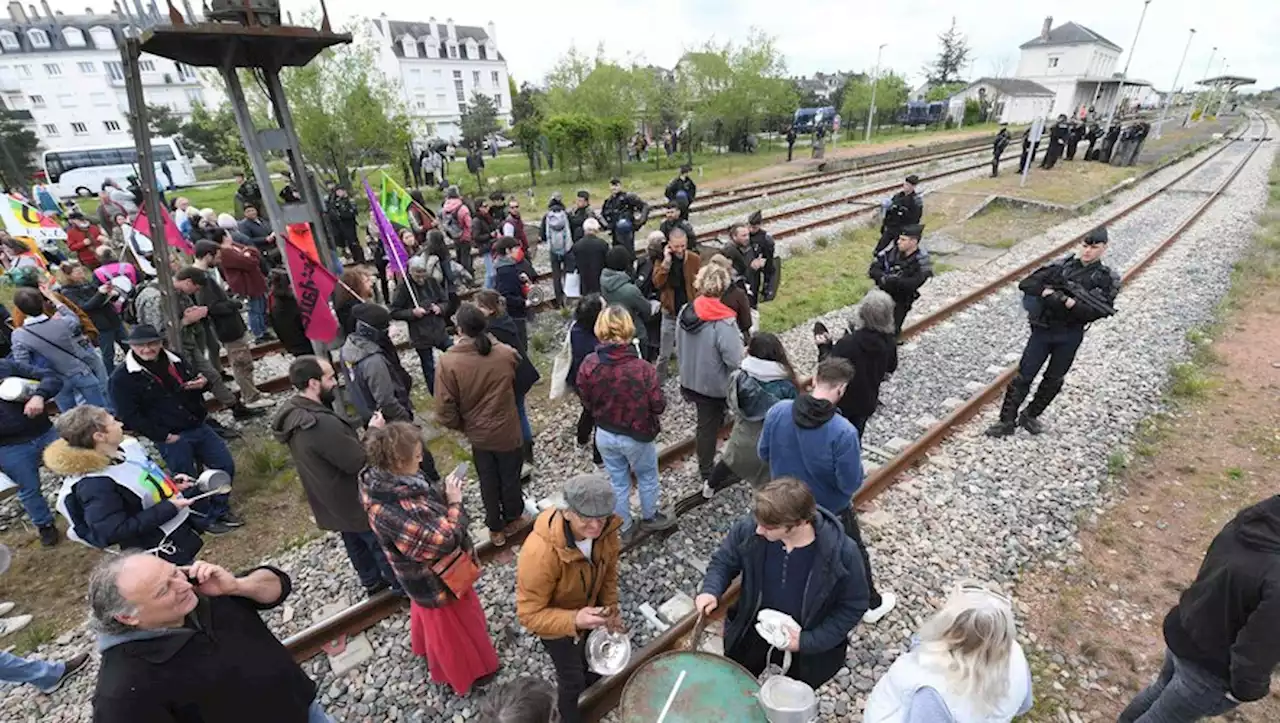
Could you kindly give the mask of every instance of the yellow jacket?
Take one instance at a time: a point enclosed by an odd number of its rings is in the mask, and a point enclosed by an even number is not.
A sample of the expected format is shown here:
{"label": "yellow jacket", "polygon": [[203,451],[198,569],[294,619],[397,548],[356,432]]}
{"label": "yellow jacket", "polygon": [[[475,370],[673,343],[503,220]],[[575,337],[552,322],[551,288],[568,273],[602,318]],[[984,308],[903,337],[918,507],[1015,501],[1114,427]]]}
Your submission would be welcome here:
{"label": "yellow jacket", "polygon": [[516,606],[519,620],[528,631],[543,638],[576,637],[575,615],[583,607],[616,607],[618,602],[617,587],[621,520],[615,516],[610,517],[601,536],[594,541],[591,560],[587,560],[572,540],[568,522],[559,509],[548,509],[538,516],[519,556],[517,570]]}

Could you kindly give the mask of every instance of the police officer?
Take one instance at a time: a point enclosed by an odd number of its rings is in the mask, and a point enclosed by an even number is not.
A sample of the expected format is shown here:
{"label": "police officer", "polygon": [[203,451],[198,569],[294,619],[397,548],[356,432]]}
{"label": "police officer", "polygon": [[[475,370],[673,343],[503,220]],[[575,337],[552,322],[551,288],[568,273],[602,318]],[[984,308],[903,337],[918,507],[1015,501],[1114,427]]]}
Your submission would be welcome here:
{"label": "police officer", "polygon": [[650,210],[647,204],[635,194],[623,191],[621,180],[615,177],[610,180],[611,194],[603,203],[601,213],[612,235],[614,245],[622,245],[633,249],[635,233],[647,222]]}
{"label": "police officer", "polygon": [[[1119,275],[1100,261],[1109,239],[1106,227],[1097,227],[1086,235],[1076,255],[1071,255],[1036,270],[1019,284],[1029,316],[1031,334],[1021,357],[1018,371],[1005,395],[998,422],[985,431],[989,437],[1003,437],[1012,434],[1018,425],[1034,435],[1044,431],[1039,418],[1059,392],[1083,338],[1085,326],[1115,312],[1111,307],[1120,288]],[[1031,402],[1019,413],[1022,403],[1028,395],[1034,378],[1047,361],[1048,366]]]}
{"label": "police officer", "polygon": [[919,224],[923,214],[923,202],[921,196],[915,191],[919,181],[917,174],[907,176],[900,191],[893,196],[884,212],[881,230],[881,235],[874,252],[877,256],[887,247],[893,244],[900,235],[904,227]]}
{"label": "police officer", "polygon": [[894,301],[895,334],[900,334],[904,320],[915,300],[919,298],[919,289],[933,274],[932,261],[926,250],[919,246],[924,226],[917,223],[902,228],[895,244],[888,246],[878,253],[869,268],[869,275],[879,288],[888,294]]}
{"label": "police officer", "polygon": [[691,165],[685,164],[680,167],[678,176],[666,186],[664,194],[670,205],[675,206],[683,199],[683,207],[681,211],[681,220],[688,221],[689,209],[694,202],[697,190],[695,182],[689,176],[692,169]]}
{"label": "police officer", "polygon": [[1066,161],[1074,161],[1080,141],[1085,137],[1085,125],[1079,120],[1073,118],[1069,124],[1066,145]]}
{"label": "police officer", "polygon": [[756,278],[759,285],[758,293],[751,297],[752,308],[756,308],[759,301],[771,301],[776,295],[780,278],[780,259],[776,254],[776,247],[773,238],[762,226],[763,220],[762,213],[756,209],[748,218],[749,245],[754,251],[756,258],[764,261]]}
{"label": "police officer", "polygon": [[993,144],[992,177],[997,177],[998,175],[1000,161],[1003,153],[1009,144],[1011,139],[1007,124],[1002,124]]}
{"label": "police officer", "polygon": [[1050,128],[1048,148],[1040,167],[1047,170],[1053,168],[1064,153],[1068,131],[1066,118],[1065,114],[1060,114],[1055,124]]}

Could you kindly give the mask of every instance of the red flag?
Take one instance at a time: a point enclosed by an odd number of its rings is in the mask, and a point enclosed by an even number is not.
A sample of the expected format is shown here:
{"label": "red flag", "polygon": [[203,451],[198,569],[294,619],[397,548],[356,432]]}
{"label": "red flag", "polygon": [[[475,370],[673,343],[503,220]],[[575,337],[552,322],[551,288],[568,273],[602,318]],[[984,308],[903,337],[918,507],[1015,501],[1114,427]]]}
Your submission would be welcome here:
{"label": "red flag", "polygon": [[287,228],[289,240],[296,245],[313,260],[319,261],[315,240],[312,234],[310,224],[306,223],[290,224]]}
{"label": "red flag", "polygon": [[[161,210],[167,244],[178,249],[189,255],[194,256],[195,252],[193,245],[182,235],[165,207],[161,205]],[[133,224],[134,228],[145,235],[150,236],[151,232],[149,222],[144,211],[140,210],[138,215]]]}
{"label": "red flag", "polygon": [[298,246],[290,236],[286,241],[288,265],[306,336],[310,339],[328,343],[337,336],[339,324],[328,302],[337,283],[337,277]]}

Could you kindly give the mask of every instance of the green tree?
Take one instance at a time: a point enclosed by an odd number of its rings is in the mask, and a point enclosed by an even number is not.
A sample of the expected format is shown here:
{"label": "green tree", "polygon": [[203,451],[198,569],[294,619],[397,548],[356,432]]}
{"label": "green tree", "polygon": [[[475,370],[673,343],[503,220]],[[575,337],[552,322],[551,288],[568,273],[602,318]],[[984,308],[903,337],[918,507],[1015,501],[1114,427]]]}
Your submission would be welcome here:
{"label": "green tree", "polygon": [[35,155],[39,147],[38,137],[13,112],[0,110],[0,186],[7,188],[16,188],[25,186],[32,178],[37,168]]}
{"label": "green tree", "polygon": [[460,119],[460,126],[464,145],[469,148],[477,144],[482,144],[488,136],[498,131],[497,109],[491,96],[475,91],[462,113]]}
{"label": "green tree", "polygon": [[153,136],[172,136],[180,134],[182,123],[181,119],[175,114],[169,106],[147,104],[149,130]]}
{"label": "green tree", "polygon": [[[879,124],[894,117],[898,110],[907,100],[910,89],[905,79],[892,70],[882,71],[875,85],[875,103],[876,109],[874,123]],[[860,76],[852,79],[846,84],[840,112],[843,120],[851,128],[857,125],[864,127],[871,104],[872,84],[868,76]]]}
{"label": "green tree", "polygon": [[526,82],[512,97],[513,133],[529,161],[531,185],[537,185],[537,156],[543,133],[545,93]]}
{"label": "green tree", "polygon": [[634,130],[634,122],[627,118],[622,116],[606,119],[600,123],[600,136],[614,147],[617,157],[618,174],[622,175],[626,145]]}
{"label": "green tree", "polygon": [[786,75],[785,60],[777,48],[775,39],[753,28],[747,40],[741,47],[728,43],[720,47],[708,42],[701,51],[686,53],[678,65],[677,69],[693,132],[698,135],[713,134],[717,143],[727,144],[730,150],[741,150],[746,136],[761,129],[765,118],[789,116],[796,106],[798,96],[794,85]]}
{"label": "green tree", "polygon": [[564,113],[550,116],[544,125],[545,132],[554,149],[573,160],[578,168],[578,180],[584,179],[583,162],[590,154],[593,146],[601,136],[599,120],[582,113]]}
{"label": "green tree", "polygon": [[932,86],[925,95],[925,99],[929,101],[939,101],[946,100],[955,94],[965,89],[968,85],[963,82],[952,82]]}
{"label": "green tree", "polygon": [[233,113],[228,105],[224,104],[213,111],[208,110],[201,104],[196,104],[192,109],[191,117],[180,129],[180,135],[190,147],[213,166],[247,166],[247,157]]}
{"label": "green tree", "polygon": [[966,36],[958,31],[954,15],[949,28],[938,36],[941,48],[935,60],[924,69],[929,83],[936,85],[943,85],[959,81],[962,68],[969,62],[971,51]]}

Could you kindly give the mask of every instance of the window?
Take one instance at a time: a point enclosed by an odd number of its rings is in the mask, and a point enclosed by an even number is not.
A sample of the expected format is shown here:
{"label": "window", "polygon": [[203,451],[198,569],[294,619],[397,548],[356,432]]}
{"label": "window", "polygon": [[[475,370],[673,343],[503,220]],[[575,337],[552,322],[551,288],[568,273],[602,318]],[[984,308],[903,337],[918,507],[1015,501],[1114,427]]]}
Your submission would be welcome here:
{"label": "window", "polygon": [[448,46],[449,58],[456,59],[459,57],[458,52],[458,46],[453,44]]}
{"label": "window", "polygon": [[481,75],[480,71],[473,71],[472,73],[473,85],[478,87],[481,82]]}
{"label": "window", "polygon": [[436,108],[443,110],[446,104],[446,95],[442,93],[436,94]]}
{"label": "window", "polygon": [[464,45],[460,47],[460,59],[468,59],[468,47]]}
{"label": "window", "polygon": [[409,69],[409,86],[413,88],[420,87],[422,84],[422,73],[421,69],[415,69]]}
{"label": "window", "polygon": [[426,110],[427,107],[426,96],[422,94],[418,94],[415,99],[415,108],[418,110]]}
{"label": "window", "polygon": [[114,49],[116,45],[114,34],[110,28],[99,26],[90,29],[90,34],[94,47],[98,49]]}
{"label": "window", "polygon": [[486,46],[482,45],[478,47],[478,56],[480,60],[488,60],[487,55]]}
{"label": "window", "polygon": [[83,135],[88,133],[87,125],[82,122],[72,122],[71,127],[73,131],[76,135]]}
{"label": "window", "polygon": [[75,48],[85,47],[86,43],[82,31],[76,28],[69,28],[62,28],[62,34],[65,42],[68,47]]}
{"label": "window", "polygon": [[497,71],[491,71],[491,79],[492,87],[496,88],[500,87],[500,73]]}
{"label": "window", "polygon": [[1051,56],[1048,60],[1048,68],[1054,68],[1058,67],[1059,61],[1059,56]]}
{"label": "window", "polygon": [[179,79],[184,80],[194,80],[197,76],[195,70],[190,66],[181,63],[175,62],[175,67],[177,71]]}
{"label": "window", "polygon": [[55,124],[44,124],[42,128],[46,136],[57,136],[59,135],[57,127]]}
{"label": "window", "polygon": [[156,70],[155,66],[154,61],[150,60],[141,60],[139,63],[139,67],[141,71],[146,72],[153,72]]}
{"label": "window", "polygon": [[45,98],[41,95],[31,95],[30,99],[32,107],[37,108],[42,108],[46,107],[46,103]]}
{"label": "window", "polygon": [[15,34],[9,31],[0,31],[0,47],[6,50],[15,50],[19,49],[19,43]]}
{"label": "window", "polygon": [[119,122],[115,121],[104,121],[104,127],[107,132],[121,132],[121,126]]}
{"label": "window", "polygon": [[461,103],[465,101],[465,93],[463,81],[460,79],[455,79],[454,83],[457,100]]}
{"label": "window", "polygon": [[52,77],[62,76],[62,73],[60,65],[56,63],[45,63],[43,68],[47,76]]}
{"label": "window", "polygon": [[203,105],[203,99],[202,90],[198,88],[193,89],[187,89],[185,92],[186,97],[189,105],[193,106],[198,105]]}
{"label": "window", "polygon": [[90,100],[92,105],[102,107],[111,105],[107,93],[99,92],[90,93]]}
{"label": "window", "polygon": [[14,69],[18,76],[24,78],[31,78],[32,76],[30,66],[23,64],[16,64]]}
{"label": "window", "polygon": [[78,62],[77,65],[79,72],[86,74],[92,74],[96,72],[96,65],[92,62]]}
{"label": "window", "polygon": [[493,98],[495,105],[495,109],[500,110],[502,105],[502,94],[494,94]]}
{"label": "window", "polygon": [[438,51],[438,57],[443,58],[449,57],[447,52],[445,43],[441,42]]}
{"label": "window", "polygon": [[48,34],[43,30],[37,29],[32,29],[28,31],[28,37],[33,48],[48,48],[50,45]]}
{"label": "window", "polygon": [[116,81],[122,81],[124,78],[122,63],[119,61],[105,61],[104,64],[107,70],[110,79]]}
{"label": "window", "polygon": [[410,37],[406,36],[400,40],[402,51],[404,56],[410,58],[414,58],[418,57],[416,41]]}
{"label": "window", "polygon": [[73,108],[77,106],[75,94],[58,94],[58,100],[59,106],[63,108]]}

